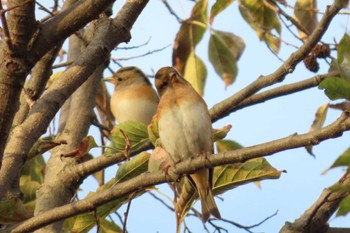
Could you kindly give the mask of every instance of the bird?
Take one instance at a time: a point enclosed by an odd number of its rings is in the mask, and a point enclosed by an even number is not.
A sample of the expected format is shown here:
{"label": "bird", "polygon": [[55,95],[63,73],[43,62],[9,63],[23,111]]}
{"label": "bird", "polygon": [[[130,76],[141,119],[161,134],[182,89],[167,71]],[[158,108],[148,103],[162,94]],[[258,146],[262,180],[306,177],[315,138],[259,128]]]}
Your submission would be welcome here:
{"label": "bird", "polygon": [[[188,81],[184,79],[178,71],[172,67],[163,67],[156,72],[155,79],[155,83],[160,99],[157,111],[158,123],[158,127],[161,144],[168,153],[175,164],[190,158],[201,156],[207,156],[213,153],[213,141],[211,120],[207,106],[204,100],[195,90]],[[221,220],[221,216],[214,199],[212,189],[212,180],[213,170],[205,168],[187,176],[191,184],[195,186],[201,202],[202,216],[203,224],[207,221],[211,215]]]}
{"label": "bird", "polygon": [[152,86],[150,81],[144,73],[138,68],[134,66],[129,66],[127,67],[123,67],[118,70],[109,81],[116,85],[110,101],[110,105],[112,113],[117,121],[120,123],[127,121],[138,121],[148,125],[151,121],[157,110],[157,107],[159,102],[159,98],[155,90]]}

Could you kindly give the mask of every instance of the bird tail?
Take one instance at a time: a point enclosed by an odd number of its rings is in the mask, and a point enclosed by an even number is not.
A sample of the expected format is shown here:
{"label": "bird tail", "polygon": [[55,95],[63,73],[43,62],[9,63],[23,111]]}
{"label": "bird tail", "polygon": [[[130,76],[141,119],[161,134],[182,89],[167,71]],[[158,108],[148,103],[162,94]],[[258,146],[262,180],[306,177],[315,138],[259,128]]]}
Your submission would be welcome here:
{"label": "bird tail", "polygon": [[202,220],[204,224],[209,218],[211,214],[212,215],[217,218],[221,220],[221,216],[214,199],[209,179],[210,179],[209,174],[209,170],[207,169],[202,169],[193,174],[190,175],[190,177],[193,181],[195,185],[199,195],[199,197],[201,201],[202,215]]}

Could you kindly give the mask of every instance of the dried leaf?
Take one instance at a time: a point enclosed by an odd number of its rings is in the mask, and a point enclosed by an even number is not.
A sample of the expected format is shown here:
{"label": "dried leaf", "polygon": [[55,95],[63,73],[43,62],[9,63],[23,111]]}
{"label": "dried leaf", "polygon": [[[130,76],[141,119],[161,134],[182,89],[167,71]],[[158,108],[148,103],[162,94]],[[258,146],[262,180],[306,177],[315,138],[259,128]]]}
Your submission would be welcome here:
{"label": "dried leaf", "polygon": [[180,29],[176,36],[174,43],[172,61],[173,65],[179,72],[183,74],[186,63],[189,56],[194,50],[196,46],[202,38],[206,30],[207,26],[206,27],[207,15],[206,13],[207,9],[207,0],[198,0],[192,10],[191,17],[188,19],[183,21],[181,25]]}
{"label": "dried leaf", "polygon": [[[319,107],[316,112],[314,121],[313,122],[309,130],[309,132],[312,132],[316,130],[321,129],[326,119],[327,113],[329,107],[329,103],[327,102]],[[313,152],[312,151],[312,145],[305,147],[307,151],[310,155],[314,156]]]}
{"label": "dried leaf", "polygon": [[302,40],[305,40],[312,33],[316,26],[318,22],[317,21],[317,1],[315,0],[297,0],[294,7],[294,16],[297,21],[303,26],[303,28],[306,32],[306,33],[300,30],[298,30],[299,36]]}
{"label": "dried leaf", "polygon": [[78,145],[76,149],[76,150],[73,151],[66,154],[60,155],[63,157],[72,157],[81,158],[85,156],[92,148],[97,147],[97,145],[93,137],[91,136],[87,136],[82,139],[82,140]]}

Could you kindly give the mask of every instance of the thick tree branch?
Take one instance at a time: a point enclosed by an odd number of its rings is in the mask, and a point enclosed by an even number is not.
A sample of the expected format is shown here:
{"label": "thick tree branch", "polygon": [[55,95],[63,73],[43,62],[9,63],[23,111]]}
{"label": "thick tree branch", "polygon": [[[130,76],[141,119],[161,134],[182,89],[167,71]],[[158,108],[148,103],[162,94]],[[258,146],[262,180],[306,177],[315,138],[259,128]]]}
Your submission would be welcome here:
{"label": "thick tree branch", "polygon": [[[7,20],[6,18],[9,34],[5,40],[12,40],[5,43],[0,43],[0,112],[0,170],[2,166],[3,154],[10,132],[13,120],[19,106],[19,99],[26,76],[30,69],[25,63],[23,58],[30,43],[30,40],[37,28],[34,14],[35,6],[34,1],[13,0],[8,2],[8,6],[9,10]],[[1,17],[5,20],[3,16]]]}
{"label": "thick tree branch", "polygon": [[257,92],[263,88],[282,81],[288,73],[292,73],[296,65],[301,61],[308,55],[311,50],[317,43],[321,38],[327,29],[330,23],[334,17],[342,8],[337,4],[336,0],[332,5],[328,7],[325,13],[315,29],[302,46],[298,50],[291,54],[289,58],[278,69],[272,73],[268,75],[260,77],[249,85],[232,96],[213,106],[210,110],[211,117],[213,122],[230,114],[235,107],[237,105],[245,99],[250,96]]}
{"label": "thick tree branch", "polygon": [[102,13],[107,7],[116,0],[97,0],[77,1],[73,0],[69,2],[75,1],[75,3],[69,7],[64,7],[62,11],[41,25],[40,31],[31,49],[28,53],[29,55],[27,59],[28,64],[35,64],[46,52],[66,38],[83,27],[89,22],[93,20],[98,18],[98,15]]}
{"label": "thick tree branch", "polygon": [[[175,167],[170,167],[167,171],[168,176],[164,172],[148,173],[144,173],[123,183],[117,184],[110,189],[102,191],[80,201],[50,210],[38,216],[31,218],[16,228],[13,232],[28,232],[53,222],[79,214],[95,210],[99,206],[117,198],[124,196],[141,189],[169,181],[174,181],[185,174],[192,173],[199,169],[217,166],[221,165],[246,161],[250,159],[271,155],[278,152],[294,148],[317,144],[324,140],[341,136],[344,131],[350,130],[350,114],[346,111],[333,123],[319,130],[300,135],[296,134],[285,138],[265,143],[232,151],[211,155],[206,158],[200,157],[178,163]],[[72,169],[68,175],[72,175],[76,171]]]}
{"label": "thick tree branch", "polygon": [[14,175],[20,171],[26,156],[31,147],[40,136],[45,132],[51,121],[60,108],[67,99],[95,70],[100,65],[108,59],[110,51],[114,49],[119,43],[125,42],[130,40],[130,31],[137,18],[148,2],[148,0],[132,1],[127,1],[114,20],[103,19],[97,30],[93,40],[71,67],[66,70],[50,87],[45,93],[34,105],[25,121],[14,129],[11,140],[8,143],[5,152],[5,156],[3,162],[3,169],[0,170],[0,199],[4,196],[12,184]]}
{"label": "thick tree branch", "polygon": [[[292,223],[287,222],[280,231],[280,233],[297,233],[301,232],[306,233],[331,232],[335,232],[335,229],[330,229],[327,223],[330,218],[334,213],[337,209],[341,200],[350,193],[346,191],[334,191],[327,189],[325,189],[320,196],[316,201],[308,210]],[[337,184],[346,185],[350,185],[350,174],[348,173],[337,182]],[[349,233],[350,229],[347,229]]]}
{"label": "thick tree branch", "polygon": [[[44,91],[46,84],[50,77],[52,73],[51,67],[54,62],[59,51],[61,46],[59,46],[52,49],[39,60],[33,68],[31,73],[31,77],[26,85],[26,93],[30,96],[28,96],[32,101],[36,101],[40,97]],[[22,101],[20,105],[19,111],[16,113],[15,118],[13,123],[13,127],[17,126],[23,122],[29,112],[30,108],[29,104],[25,101]]]}

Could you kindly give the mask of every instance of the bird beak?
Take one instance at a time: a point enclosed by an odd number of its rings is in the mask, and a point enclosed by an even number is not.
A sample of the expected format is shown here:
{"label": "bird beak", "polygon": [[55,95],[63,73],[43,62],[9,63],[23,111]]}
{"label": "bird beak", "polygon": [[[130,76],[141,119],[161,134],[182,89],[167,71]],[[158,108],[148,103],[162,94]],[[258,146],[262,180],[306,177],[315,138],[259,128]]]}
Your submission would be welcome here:
{"label": "bird beak", "polygon": [[115,85],[116,84],[116,80],[113,78],[107,78],[103,79],[103,81],[111,83]]}

